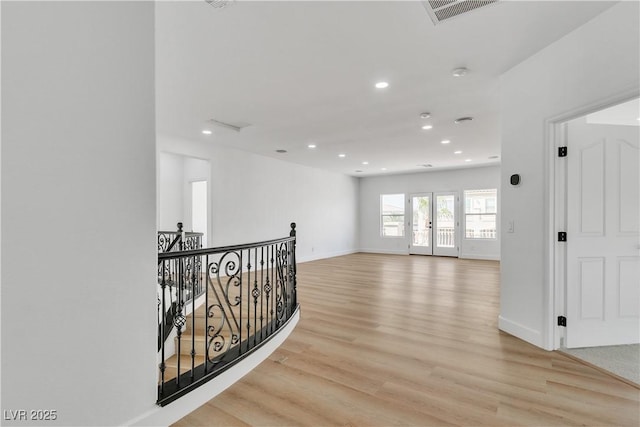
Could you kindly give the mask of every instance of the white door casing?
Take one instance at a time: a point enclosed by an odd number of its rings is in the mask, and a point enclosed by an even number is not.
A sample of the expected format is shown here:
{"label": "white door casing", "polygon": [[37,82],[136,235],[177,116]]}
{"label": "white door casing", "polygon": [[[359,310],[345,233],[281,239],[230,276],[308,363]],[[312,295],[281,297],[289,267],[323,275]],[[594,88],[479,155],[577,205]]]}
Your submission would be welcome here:
{"label": "white door casing", "polygon": [[639,169],[640,165],[639,128],[635,126],[618,126],[589,124],[582,118],[568,122],[567,192],[567,236],[566,301],[567,325],[565,345],[569,348],[636,343],[640,342],[640,180]]}

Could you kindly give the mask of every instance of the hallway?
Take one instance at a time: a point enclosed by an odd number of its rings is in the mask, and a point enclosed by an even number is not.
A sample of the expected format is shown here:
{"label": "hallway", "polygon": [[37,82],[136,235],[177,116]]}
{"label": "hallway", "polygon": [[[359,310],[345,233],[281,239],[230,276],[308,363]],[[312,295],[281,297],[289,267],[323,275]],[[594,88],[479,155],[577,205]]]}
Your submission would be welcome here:
{"label": "hallway", "polygon": [[635,426],[639,421],[640,390],[555,352],[547,352],[499,331],[497,325],[499,298],[499,262],[435,257],[382,255],[361,253],[299,264],[298,288],[302,317],[294,333],[267,361],[220,395],[173,425],[307,425],[312,426],[355,425],[379,426],[398,425],[546,425],[602,425]]}

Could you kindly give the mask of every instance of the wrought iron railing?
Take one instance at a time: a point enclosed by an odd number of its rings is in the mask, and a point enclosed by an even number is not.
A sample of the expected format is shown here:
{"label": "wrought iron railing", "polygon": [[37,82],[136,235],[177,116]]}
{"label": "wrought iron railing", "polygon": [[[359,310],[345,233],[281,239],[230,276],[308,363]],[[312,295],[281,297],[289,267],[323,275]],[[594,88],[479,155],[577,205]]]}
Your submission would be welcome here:
{"label": "wrought iron railing", "polygon": [[177,222],[177,231],[158,231],[157,244],[158,242],[158,252],[160,253],[164,252],[179,251],[198,249],[202,247],[202,241],[203,233],[197,232],[187,232],[183,231],[183,222]]}
{"label": "wrought iron railing", "polygon": [[[296,290],[295,223],[291,223],[290,237],[256,243],[224,247],[160,253],[158,282],[161,290],[160,295],[159,313],[166,313],[166,307],[173,288],[177,294],[178,309],[173,321],[176,332],[175,341],[163,340],[159,350],[158,404],[163,406],[210,380],[259,347],[277,333],[289,320],[298,309]],[[198,308],[194,297],[189,303],[183,301],[183,293],[200,285],[204,286],[204,302]],[[159,336],[165,336],[166,322],[160,322]],[[187,305],[191,306],[187,316]]]}
{"label": "wrought iron railing", "polygon": [[[158,292],[158,308],[159,312],[158,321],[159,326],[158,331],[158,352],[162,344],[170,335],[173,329],[174,319],[180,309],[180,304],[184,305],[194,299],[196,299],[202,295],[204,291],[204,287],[201,280],[196,286],[186,289],[178,289],[177,283],[169,282],[168,287],[164,292],[159,287]],[[203,233],[197,232],[187,232],[183,231],[183,222],[177,222],[177,231],[158,231],[157,243],[159,253],[200,249],[202,246],[202,241]],[[161,301],[161,297],[162,293],[166,293],[165,297],[170,301],[165,306],[166,310],[160,313]],[[188,263],[182,267],[188,269],[195,268],[199,268],[199,266],[192,266]],[[162,267],[160,261],[158,263],[158,275],[160,276]]]}

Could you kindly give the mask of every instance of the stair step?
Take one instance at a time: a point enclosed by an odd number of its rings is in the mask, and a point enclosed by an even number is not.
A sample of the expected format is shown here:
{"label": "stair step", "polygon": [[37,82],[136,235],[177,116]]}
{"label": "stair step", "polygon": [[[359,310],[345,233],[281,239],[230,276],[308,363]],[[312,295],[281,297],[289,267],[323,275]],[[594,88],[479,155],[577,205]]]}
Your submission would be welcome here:
{"label": "stair step", "polygon": [[[269,305],[267,305],[266,297],[261,301],[259,297],[256,306],[259,312],[261,305],[265,311],[272,308],[275,310],[275,301],[271,298],[269,298]],[[230,307],[225,305],[225,309],[231,309],[237,312],[242,305],[244,311],[246,311],[248,305],[250,305],[253,310],[254,302],[252,297],[248,302],[246,298],[243,298],[242,304]],[[210,298],[207,305],[203,304],[195,310],[195,316],[205,316],[207,308],[206,307],[213,305],[217,305],[217,300],[213,300]]]}
{"label": "stair step", "polygon": [[[206,352],[207,338],[202,335],[194,335],[194,347],[197,355],[205,356]],[[180,354],[188,356],[190,355],[192,346],[192,335],[188,334],[183,334],[181,337]],[[224,338],[225,348],[229,345],[231,339],[229,332],[225,333],[220,333],[221,337]],[[176,348],[176,352],[178,349],[178,340],[176,336],[175,342]],[[232,347],[236,345],[235,343]]]}
{"label": "stair step", "polygon": [[[164,376],[165,382],[175,378],[177,373],[177,365],[178,357],[175,355],[167,359],[165,363],[166,367]],[[180,355],[180,374],[190,371],[191,367],[191,355]],[[194,359],[195,363],[195,367],[204,364],[205,359],[204,355],[196,355]]]}
{"label": "stair step", "polygon": [[[205,335],[205,328],[207,325],[207,319],[203,312],[202,316],[196,315],[192,317],[191,315],[187,316],[187,321],[183,329],[183,334],[186,333],[191,334],[193,325],[192,320],[195,320],[195,327],[196,335]],[[215,316],[211,318],[208,318],[208,326],[219,327],[221,320],[219,311],[217,311]],[[234,312],[236,321],[240,322],[240,318],[242,317],[242,322],[243,329],[246,329],[247,319],[247,313],[243,312],[241,317],[238,312]],[[265,326],[271,317],[265,313],[263,315],[262,325]],[[254,317],[252,311],[249,318],[252,328],[254,327]],[[258,315],[256,325],[259,330],[260,326],[260,311],[256,314]],[[230,314],[227,315],[230,317],[229,321],[235,326],[233,319]],[[224,329],[227,329],[226,320]]]}

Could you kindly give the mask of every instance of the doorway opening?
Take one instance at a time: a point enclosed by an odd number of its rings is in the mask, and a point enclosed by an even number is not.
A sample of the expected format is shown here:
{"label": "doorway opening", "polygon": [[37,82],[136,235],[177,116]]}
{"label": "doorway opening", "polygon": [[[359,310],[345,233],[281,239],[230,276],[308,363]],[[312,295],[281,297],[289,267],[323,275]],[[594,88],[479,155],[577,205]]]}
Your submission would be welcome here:
{"label": "doorway opening", "polygon": [[213,199],[209,196],[211,177],[211,165],[208,160],[167,152],[158,152],[157,209],[157,230],[175,231],[178,223],[182,223],[184,231],[203,232],[201,244],[206,248],[212,240],[211,204]]}
{"label": "doorway opening", "polygon": [[208,205],[207,198],[207,181],[195,181],[191,183],[191,215],[192,231],[203,233],[202,240],[202,246],[207,248],[207,209]]}
{"label": "doorway opening", "polygon": [[[566,327],[558,327],[553,323],[553,348],[581,348],[638,343],[640,336],[640,196],[638,171],[640,166],[640,99],[635,99],[604,108],[586,110],[552,123],[553,137],[554,164],[551,182],[553,186],[551,231],[554,241],[552,258],[555,289],[552,294],[554,320],[559,316],[566,317]],[[566,242],[558,242],[554,235],[559,231],[566,232]],[[566,156],[560,154],[558,147],[566,147]]]}

